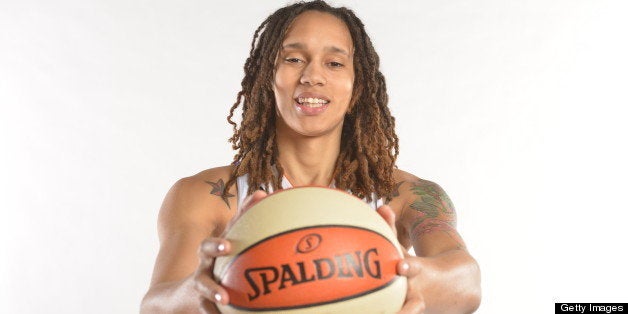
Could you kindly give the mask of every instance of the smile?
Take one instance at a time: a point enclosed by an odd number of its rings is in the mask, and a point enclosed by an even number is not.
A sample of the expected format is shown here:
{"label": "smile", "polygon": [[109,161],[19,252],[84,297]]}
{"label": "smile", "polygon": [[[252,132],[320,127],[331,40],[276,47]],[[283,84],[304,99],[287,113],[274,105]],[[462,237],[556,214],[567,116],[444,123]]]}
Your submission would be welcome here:
{"label": "smile", "polygon": [[297,102],[301,105],[306,106],[312,108],[318,108],[323,106],[324,105],[330,103],[327,100],[318,98],[311,98],[299,97],[298,99],[297,97]]}

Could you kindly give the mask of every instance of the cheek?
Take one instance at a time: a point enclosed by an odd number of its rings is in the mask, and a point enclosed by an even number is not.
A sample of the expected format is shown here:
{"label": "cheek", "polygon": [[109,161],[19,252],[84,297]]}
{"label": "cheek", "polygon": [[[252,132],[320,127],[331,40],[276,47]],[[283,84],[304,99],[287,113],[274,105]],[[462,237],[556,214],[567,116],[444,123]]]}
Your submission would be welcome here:
{"label": "cheek", "polygon": [[274,84],[275,88],[279,90],[284,89],[291,88],[294,84],[295,82],[294,73],[289,73],[291,72],[285,70],[280,67],[276,72],[274,78]]}
{"label": "cheek", "polygon": [[354,82],[354,78],[353,76],[349,76],[351,77],[347,77],[344,81],[343,84],[340,85],[340,87],[345,94],[346,94],[348,98],[351,98],[353,92]]}
{"label": "cheek", "polygon": [[352,101],[353,97],[354,83],[354,76],[350,76],[346,81],[343,86],[343,92],[346,96],[345,95],[346,99],[347,107],[345,110],[351,111],[354,106],[354,104]]}
{"label": "cheek", "polygon": [[285,88],[284,85],[284,81],[282,78],[282,74],[279,72],[277,72],[274,77],[273,85],[273,89],[276,97],[280,95],[277,94],[280,93],[281,90]]}
{"label": "cheek", "polygon": [[348,81],[345,87],[345,88],[349,95],[351,95],[353,90],[354,83],[353,80],[349,80],[351,81]]}

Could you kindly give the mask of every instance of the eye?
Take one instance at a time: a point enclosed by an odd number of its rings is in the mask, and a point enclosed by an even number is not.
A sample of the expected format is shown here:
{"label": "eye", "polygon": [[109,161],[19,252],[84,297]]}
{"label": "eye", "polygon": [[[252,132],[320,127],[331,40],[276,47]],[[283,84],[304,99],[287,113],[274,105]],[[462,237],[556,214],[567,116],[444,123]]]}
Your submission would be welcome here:
{"label": "eye", "polygon": [[329,62],[329,65],[332,67],[336,68],[343,67],[344,65],[338,62],[331,61],[333,62]]}
{"label": "eye", "polygon": [[285,58],[285,61],[289,63],[299,63],[303,61],[298,58],[292,57],[288,58]]}

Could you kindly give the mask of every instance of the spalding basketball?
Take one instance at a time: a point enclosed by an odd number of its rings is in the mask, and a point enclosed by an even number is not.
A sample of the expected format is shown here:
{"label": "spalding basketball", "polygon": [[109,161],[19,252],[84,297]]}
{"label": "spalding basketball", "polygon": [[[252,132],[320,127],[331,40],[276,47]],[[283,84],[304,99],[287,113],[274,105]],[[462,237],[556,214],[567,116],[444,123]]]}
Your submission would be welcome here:
{"label": "spalding basketball", "polygon": [[319,187],[301,187],[279,191],[263,199],[238,218],[225,236],[232,242],[232,255],[216,258],[213,276],[228,291],[230,304],[218,307],[222,313],[247,313],[258,312],[289,313],[396,313],[401,307],[405,299],[407,279],[396,274],[396,266],[403,256],[400,245],[391,229],[375,210],[358,198],[342,191]]}

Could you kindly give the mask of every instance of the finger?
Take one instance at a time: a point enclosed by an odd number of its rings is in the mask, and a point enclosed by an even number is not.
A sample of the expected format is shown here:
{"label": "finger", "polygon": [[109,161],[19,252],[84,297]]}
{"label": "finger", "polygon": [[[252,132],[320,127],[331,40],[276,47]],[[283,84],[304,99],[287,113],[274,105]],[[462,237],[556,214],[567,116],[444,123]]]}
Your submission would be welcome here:
{"label": "finger", "polygon": [[406,300],[402,308],[398,313],[399,314],[423,314],[425,310],[425,303],[421,295],[418,295],[407,299]]}
{"label": "finger", "polygon": [[252,194],[246,197],[242,203],[238,207],[236,215],[231,219],[224,230],[223,237],[231,227],[238,219],[238,218],[259,201],[268,196],[266,192],[261,190],[257,190]]}
{"label": "finger", "polygon": [[228,240],[220,238],[216,238],[212,237],[213,238],[208,238],[202,241],[200,247],[199,245],[198,254],[201,260],[210,259],[220,256],[227,255],[231,252],[231,244]]}
{"label": "finger", "polygon": [[[228,295],[225,289],[216,282],[211,275],[214,258],[218,256],[228,254],[231,248],[230,242],[219,238],[208,238],[203,241],[199,248],[199,255],[201,262],[194,275],[194,287],[202,298],[211,302],[217,302],[223,304],[228,304]],[[220,313],[217,311],[211,312],[211,307],[205,307],[204,310],[210,311],[208,313]]]}
{"label": "finger", "polygon": [[411,256],[407,256],[397,264],[397,270],[398,274],[404,276],[408,277],[412,277],[416,276],[420,274],[423,268],[423,259],[420,257]]}
{"label": "finger", "polygon": [[219,314],[220,312],[217,307],[215,303],[205,298],[201,297],[200,308],[200,312],[204,314]]}
{"label": "finger", "polygon": [[245,198],[245,199],[242,204],[238,210],[240,215],[262,199],[268,196],[266,192],[261,190],[257,190],[252,194]]}
{"label": "finger", "polygon": [[393,230],[395,232],[395,236],[397,234],[395,225],[396,219],[395,214],[391,207],[387,205],[381,205],[377,210],[378,214],[382,217]]}
{"label": "finger", "polygon": [[210,277],[208,271],[203,268],[198,268],[194,275],[194,287],[198,292],[200,296],[204,299],[214,303],[227,304],[229,299],[227,291]]}
{"label": "finger", "polygon": [[199,311],[202,314],[212,314],[219,313],[218,309],[216,308],[215,304],[203,298],[201,298],[201,301]]}

